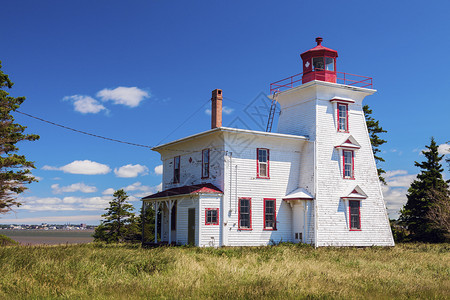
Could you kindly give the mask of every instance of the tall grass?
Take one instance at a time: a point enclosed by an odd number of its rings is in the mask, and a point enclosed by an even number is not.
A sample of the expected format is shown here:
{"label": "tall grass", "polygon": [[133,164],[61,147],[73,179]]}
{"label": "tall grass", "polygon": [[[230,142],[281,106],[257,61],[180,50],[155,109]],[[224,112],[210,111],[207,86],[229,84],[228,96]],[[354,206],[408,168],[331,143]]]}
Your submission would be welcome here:
{"label": "tall grass", "polygon": [[217,299],[246,298],[250,299],[269,298],[303,298],[372,299],[411,298],[444,299],[450,295],[450,244],[400,244],[393,248],[323,248],[315,249],[308,246],[285,245],[249,248],[229,248],[211,249],[179,247],[144,249],[137,246],[94,244],[80,245],[40,246],[16,246],[0,247],[0,299],[95,299],[182,298],[193,299],[202,298]]}

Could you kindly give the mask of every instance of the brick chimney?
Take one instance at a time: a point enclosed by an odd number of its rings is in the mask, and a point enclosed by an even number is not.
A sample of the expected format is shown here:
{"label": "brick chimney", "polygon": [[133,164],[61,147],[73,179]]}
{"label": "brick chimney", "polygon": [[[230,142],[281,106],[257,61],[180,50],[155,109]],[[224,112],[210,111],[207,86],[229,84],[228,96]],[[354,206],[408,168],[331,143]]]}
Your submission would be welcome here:
{"label": "brick chimney", "polygon": [[212,103],[211,116],[212,114],[211,123],[211,129],[222,127],[222,101],[223,97],[221,89],[216,89],[212,91],[212,97],[211,99]]}

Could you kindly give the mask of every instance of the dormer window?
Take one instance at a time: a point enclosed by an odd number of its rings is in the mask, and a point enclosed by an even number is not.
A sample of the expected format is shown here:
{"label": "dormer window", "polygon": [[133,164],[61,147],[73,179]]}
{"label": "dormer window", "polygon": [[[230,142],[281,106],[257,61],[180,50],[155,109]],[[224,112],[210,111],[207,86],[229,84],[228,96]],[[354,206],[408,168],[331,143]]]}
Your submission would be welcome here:
{"label": "dormer window", "polygon": [[337,115],[338,127],[338,131],[344,132],[348,132],[349,131],[348,126],[348,104],[338,103],[337,104]]}
{"label": "dormer window", "polygon": [[343,150],[343,178],[346,179],[354,179],[354,151],[352,150]]}

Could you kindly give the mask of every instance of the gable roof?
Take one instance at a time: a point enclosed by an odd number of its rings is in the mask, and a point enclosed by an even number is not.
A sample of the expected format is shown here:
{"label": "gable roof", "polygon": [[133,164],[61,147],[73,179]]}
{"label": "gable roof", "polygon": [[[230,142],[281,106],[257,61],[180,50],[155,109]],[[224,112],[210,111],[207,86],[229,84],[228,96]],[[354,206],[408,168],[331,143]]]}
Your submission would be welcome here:
{"label": "gable roof", "polygon": [[298,188],[284,197],[282,199],[286,201],[291,200],[312,200],[313,198],[313,196],[307,191],[303,188]]}
{"label": "gable roof", "polygon": [[335,148],[339,148],[356,149],[360,149],[361,147],[360,145],[352,135],[349,135],[344,141],[335,146]]}
{"label": "gable roof", "polygon": [[357,185],[351,190],[350,194],[349,192],[346,196],[340,197],[343,199],[365,199],[367,198],[367,194]]}
{"label": "gable roof", "polygon": [[161,198],[184,195],[193,194],[203,193],[210,194],[224,194],[221,190],[209,182],[204,184],[190,185],[168,189],[142,198],[142,200]]}

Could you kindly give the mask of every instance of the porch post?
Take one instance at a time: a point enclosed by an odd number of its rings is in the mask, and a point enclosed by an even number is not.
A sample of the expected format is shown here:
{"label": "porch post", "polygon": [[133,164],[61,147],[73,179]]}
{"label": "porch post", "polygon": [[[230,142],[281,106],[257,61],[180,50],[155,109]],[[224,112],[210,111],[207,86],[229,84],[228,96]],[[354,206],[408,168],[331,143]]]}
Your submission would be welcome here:
{"label": "porch post", "polygon": [[168,244],[169,242],[169,246],[170,245],[172,241],[171,237],[171,233],[172,229],[171,230],[172,218],[172,210],[174,202],[174,200],[167,200],[169,201],[165,201],[167,207],[169,211],[169,224],[168,228],[169,236],[168,234],[169,239]]}
{"label": "porch post", "polygon": [[154,204],[155,210],[155,233],[154,231],[155,237],[155,243],[158,243],[157,235],[158,229],[158,225],[157,227],[158,221],[158,216],[159,202],[157,201],[156,200]]}
{"label": "porch post", "polygon": [[145,240],[145,229],[144,231],[145,225],[145,218],[146,206],[146,202],[143,201],[142,203],[142,207],[141,211],[142,213],[141,217],[142,225],[141,242],[142,246],[144,244]]}

